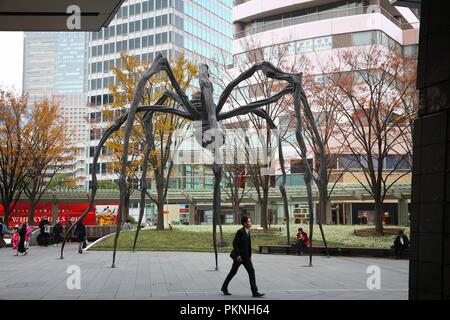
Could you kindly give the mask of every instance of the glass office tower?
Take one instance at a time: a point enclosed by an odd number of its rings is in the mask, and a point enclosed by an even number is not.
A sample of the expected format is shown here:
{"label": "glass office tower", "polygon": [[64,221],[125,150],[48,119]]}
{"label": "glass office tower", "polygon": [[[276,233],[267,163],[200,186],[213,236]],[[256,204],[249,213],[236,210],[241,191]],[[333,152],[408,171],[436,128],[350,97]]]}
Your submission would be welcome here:
{"label": "glass office tower", "polygon": [[41,100],[49,95],[57,93],[82,93],[86,91],[86,81],[85,83],[87,57],[86,52],[87,45],[86,33],[80,32],[24,32],[24,57],[23,80],[23,90],[29,93],[31,101],[35,100]]}

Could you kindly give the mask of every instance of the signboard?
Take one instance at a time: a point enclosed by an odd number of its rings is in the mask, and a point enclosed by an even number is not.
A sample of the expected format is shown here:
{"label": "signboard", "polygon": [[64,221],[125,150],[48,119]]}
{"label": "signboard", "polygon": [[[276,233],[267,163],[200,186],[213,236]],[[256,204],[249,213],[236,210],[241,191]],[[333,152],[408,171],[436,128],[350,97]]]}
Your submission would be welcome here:
{"label": "signboard", "polygon": [[319,50],[332,49],[332,37],[330,36],[328,36],[326,37],[315,38],[314,41],[314,50],[318,51]]}
{"label": "signboard", "polygon": [[[8,225],[11,226],[20,225],[24,223],[28,223],[30,206],[29,201],[24,203],[17,203],[14,208],[10,213],[8,221]],[[44,216],[52,223],[52,207],[50,202],[43,202],[41,203],[37,203],[35,207],[34,221],[33,225],[38,225]],[[0,203],[0,217],[4,219],[4,208]]]}
{"label": "signboard", "polygon": [[[118,203],[109,203],[105,204],[94,204],[83,221],[85,225],[98,225],[100,226],[113,225],[117,224],[119,205]],[[88,202],[81,203],[58,203],[58,218],[62,225],[66,225],[69,220],[76,221],[84,212],[88,207]],[[16,204],[14,209],[9,216],[8,222],[9,226],[19,225],[25,222],[28,223],[30,207],[29,202],[21,202]],[[45,216],[52,225],[57,221],[53,221],[52,206],[50,202],[43,202],[36,204],[34,217],[32,225],[38,226]],[[4,218],[4,207],[0,205],[0,217]]]}
{"label": "signboard", "polygon": [[314,46],[313,39],[309,39],[305,40],[299,41],[297,43],[297,52],[306,53],[304,52],[309,52],[313,51]]}

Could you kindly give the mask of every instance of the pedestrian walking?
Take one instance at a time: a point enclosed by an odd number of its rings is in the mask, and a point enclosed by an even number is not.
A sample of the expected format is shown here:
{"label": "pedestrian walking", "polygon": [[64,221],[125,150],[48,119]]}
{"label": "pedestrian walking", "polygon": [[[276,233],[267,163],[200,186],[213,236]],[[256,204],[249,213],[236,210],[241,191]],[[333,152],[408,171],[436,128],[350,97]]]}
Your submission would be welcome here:
{"label": "pedestrian walking", "polygon": [[266,294],[258,292],[257,286],[256,284],[255,273],[251,258],[251,238],[250,229],[252,226],[252,220],[248,217],[244,216],[241,220],[242,228],[238,230],[233,241],[233,249],[230,256],[233,260],[233,264],[231,269],[222,286],[221,290],[224,295],[231,295],[228,290],[229,283],[236,274],[241,264],[244,266],[249,275],[250,285],[253,297],[262,297]]}

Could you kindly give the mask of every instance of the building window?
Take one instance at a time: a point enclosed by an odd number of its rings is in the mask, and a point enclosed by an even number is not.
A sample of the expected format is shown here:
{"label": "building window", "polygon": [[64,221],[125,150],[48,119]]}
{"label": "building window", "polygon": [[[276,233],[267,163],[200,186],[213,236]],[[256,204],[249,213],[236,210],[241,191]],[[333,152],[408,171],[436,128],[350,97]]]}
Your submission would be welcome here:
{"label": "building window", "polygon": [[397,155],[387,155],[386,160],[386,164],[385,169],[388,170],[410,170],[411,168],[411,162],[409,158],[409,156],[403,155],[405,156]]}
{"label": "building window", "polygon": [[313,39],[305,39],[307,40],[298,41],[297,44],[297,52],[301,53],[310,52],[314,50],[314,44]]}
{"label": "building window", "polygon": [[340,169],[344,169],[353,170],[360,169],[359,161],[358,156],[350,154],[351,155],[340,155],[338,161],[339,170]]}
{"label": "building window", "polygon": [[374,33],[375,32],[369,31],[365,32],[362,32],[352,33],[352,44],[355,46],[360,46],[371,45],[375,44],[375,40]]}
{"label": "building window", "polygon": [[332,37],[330,36],[326,36],[328,37],[323,37],[315,38],[314,41],[314,50],[316,51],[330,49],[332,48]]}

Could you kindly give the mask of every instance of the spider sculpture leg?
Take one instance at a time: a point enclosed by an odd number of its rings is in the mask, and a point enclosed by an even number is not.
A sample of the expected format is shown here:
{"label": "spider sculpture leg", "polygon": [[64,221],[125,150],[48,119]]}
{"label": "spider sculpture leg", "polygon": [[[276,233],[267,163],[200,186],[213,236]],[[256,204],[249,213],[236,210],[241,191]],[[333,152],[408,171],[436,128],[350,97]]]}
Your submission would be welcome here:
{"label": "spider sculpture leg", "polygon": [[144,155],[144,158],[142,166],[141,189],[140,207],[138,223],[137,228],[134,239],[133,246],[133,252],[135,252],[136,245],[144,213],[145,207],[145,199],[147,191],[147,172],[149,156],[152,149],[150,143],[150,137],[152,133],[152,120],[153,112],[146,112],[146,113],[143,119],[144,124],[144,128],[146,143],[146,147]]}
{"label": "spider sculpture leg", "polygon": [[201,96],[202,106],[207,114],[208,124],[213,136],[210,146],[213,148],[213,154],[214,158],[212,168],[214,175],[213,215],[213,245],[215,257],[215,270],[218,271],[217,233],[217,223],[220,216],[221,204],[221,192],[220,185],[222,177],[222,165],[218,148],[220,147],[219,136],[221,139],[221,133],[219,130],[216,108],[213,99],[213,87],[212,83],[209,79],[209,72],[207,64],[201,64],[199,67],[199,81],[201,92]]}
{"label": "spider sculpture leg", "polygon": [[[300,101],[303,106],[303,109],[305,114],[307,118],[310,123],[315,123],[313,114],[312,113],[311,108],[307,99],[306,94],[301,86],[299,86],[300,96],[301,101]],[[322,238],[326,251],[327,257],[329,257],[329,253],[326,239],[324,233],[322,224],[320,219],[318,219],[318,223]],[[320,134],[316,126],[311,126],[311,127],[313,131],[314,138],[318,141],[322,141]],[[320,152],[325,155],[325,148],[324,143],[319,143]],[[311,178],[312,180],[312,169],[308,168],[310,173]],[[320,181],[316,180],[316,184],[320,183],[318,182]],[[300,106],[297,107],[300,109]]]}
{"label": "spider sculpture leg", "polygon": [[306,172],[304,178],[307,190],[309,213],[309,229],[310,235],[309,262],[309,266],[312,266],[312,251],[313,227],[314,219],[313,212],[312,183],[312,171],[307,160],[307,149],[305,141],[302,133],[303,129],[303,122],[301,114],[302,92],[300,81],[295,83],[294,92],[294,106],[296,117],[296,138],[300,148],[302,158],[306,168]]}
{"label": "spider sculpture leg", "polygon": [[215,254],[215,261],[216,265],[215,267],[215,271],[218,271],[218,264],[217,241],[217,235],[216,230],[220,212],[221,208],[221,199],[220,201],[221,194],[220,185],[222,177],[222,165],[218,163],[214,162],[212,166],[213,173],[215,178],[214,183],[214,188],[213,211],[213,239]]}
{"label": "spider sculpture leg", "polygon": [[[137,241],[140,232],[145,206],[145,198],[148,193],[147,188],[147,172],[150,152],[154,148],[153,135],[153,127],[152,118],[155,111],[147,111],[143,118],[146,146],[142,168],[141,187],[140,209],[137,230],[135,234],[133,245],[133,253],[136,247]],[[166,109],[165,113],[171,113],[192,120],[188,114],[184,113],[176,112],[174,108]],[[173,96],[166,91],[163,96],[174,99],[173,98],[177,96]],[[160,99],[156,104],[161,104],[165,102]],[[153,110],[152,106],[148,106]]]}
{"label": "spider sculpture leg", "polygon": [[[310,238],[312,241],[313,221],[314,223],[313,212],[312,189],[311,183],[312,177],[312,170],[309,166],[307,160],[307,151],[302,132],[303,128],[301,116],[301,105],[303,104],[308,119],[312,120],[312,114],[301,85],[302,79],[302,74],[290,74],[285,72],[268,62],[260,62],[251,67],[228,85],[220,97],[217,107],[217,111],[219,112],[235,87],[244,80],[250,78],[253,74],[259,70],[263,72],[267,77],[288,82],[291,87],[294,94],[294,105],[297,121],[296,137],[300,147],[302,159],[306,165],[307,171],[305,175],[305,182],[307,187],[309,212],[310,234]],[[311,243],[310,252],[310,265],[312,265],[312,245]],[[321,236],[324,238],[323,231]]]}
{"label": "spider sculpture leg", "polygon": [[[138,224],[134,239],[133,246],[133,252],[135,252],[137,241],[140,231],[145,208],[145,200],[147,193],[147,173],[149,158],[150,153],[153,147],[154,143],[152,143],[153,138],[152,135],[153,129],[153,125],[152,121],[154,112],[152,111],[147,111],[143,118],[145,138],[146,142],[146,146],[142,168],[141,187],[140,209],[139,214]],[[180,105],[183,103],[179,96],[169,90],[166,90],[156,103],[158,105],[162,105],[169,98],[173,100]],[[188,117],[188,114],[181,112],[178,115],[185,118]],[[176,109],[171,109],[171,113],[174,113]]]}
{"label": "spider sculpture leg", "polygon": [[[92,170],[92,185],[90,198],[88,206],[81,216],[78,218],[77,222],[72,225],[65,233],[62,244],[60,258],[63,259],[63,255],[65,244],[69,236],[74,228],[84,219],[91,209],[93,205],[95,198],[97,187],[97,183],[96,170]],[[93,160],[93,164],[94,168],[96,168],[101,149],[111,135],[118,130],[119,130],[122,125],[126,120],[128,114],[124,114],[117,120],[115,124],[108,128],[99,142],[98,147],[95,152]]]}
{"label": "spider sculpture leg", "polygon": [[286,73],[281,70],[270,63],[265,61],[254,64],[248,69],[243,72],[235,79],[229,83],[222,93],[219,99],[217,106],[217,111],[219,114],[233,90],[236,87],[242,82],[250,77],[259,70],[263,72],[267,77],[288,82],[288,83],[292,84],[292,80],[294,76],[301,76],[301,74],[292,74]]}
{"label": "spider sculpture leg", "polygon": [[117,244],[124,212],[125,212],[125,199],[127,183],[126,182],[126,171],[128,160],[128,155],[129,143],[132,129],[136,112],[145,90],[145,84],[152,76],[161,71],[165,71],[168,75],[171,82],[183,103],[183,107],[194,117],[198,115],[197,111],[190,104],[186,96],[182,91],[174,76],[166,57],[165,59],[160,53],[148,70],[143,73],[137,84],[134,96],[129,109],[128,117],[126,121],[125,128],[123,148],[123,153],[121,159],[121,166],[118,185],[119,185],[120,197],[120,213],[114,240],[114,246],[112,268],[115,268],[115,261]]}
{"label": "spider sculpture leg", "polygon": [[[287,245],[290,245],[290,234],[289,213],[288,200],[286,191],[285,187],[286,181],[286,172],[284,162],[284,158],[282,146],[282,141],[280,133],[278,131],[278,145],[279,159],[280,165],[282,172],[282,179],[281,183],[279,187],[282,197],[283,201],[283,206],[285,218],[287,222],[286,227],[287,225]],[[270,129],[276,129],[276,127],[266,110],[262,109],[257,110],[253,111],[254,114],[266,120],[269,125]]]}
{"label": "spider sculpture leg", "polygon": [[[72,231],[87,215],[92,208],[94,202],[97,189],[97,177],[96,172],[97,171],[93,170],[92,175],[92,182],[91,193],[89,202],[88,206],[83,213],[78,219],[76,223],[71,226],[65,233],[62,244],[60,258],[63,259],[64,248],[68,238]],[[97,165],[101,150],[107,140],[114,132],[118,131],[121,127],[126,121],[128,117],[128,112],[119,117],[114,124],[107,129],[99,142],[95,153],[93,159],[93,167],[95,168]],[[161,105],[155,105],[153,106],[149,106],[139,107],[136,112],[155,111],[171,113],[190,119],[193,118],[188,114],[179,110]],[[160,98],[160,99],[157,103],[162,104],[165,100],[166,96]]]}

